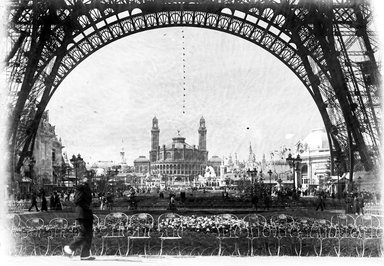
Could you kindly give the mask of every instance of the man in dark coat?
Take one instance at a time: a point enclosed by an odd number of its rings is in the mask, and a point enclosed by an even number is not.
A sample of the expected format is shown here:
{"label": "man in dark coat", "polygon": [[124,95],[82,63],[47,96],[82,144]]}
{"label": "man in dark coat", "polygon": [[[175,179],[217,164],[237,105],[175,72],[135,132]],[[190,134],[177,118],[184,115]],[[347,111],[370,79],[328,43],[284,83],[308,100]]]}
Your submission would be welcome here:
{"label": "man in dark coat", "polygon": [[46,191],[42,190],[41,195],[42,202],[41,207],[41,211],[48,211],[47,202],[45,192]]}
{"label": "man in dark coat", "polygon": [[[252,197],[251,199],[252,203],[253,207],[254,205],[255,211],[257,211],[258,199],[259,201],[257,194],[256,196],[256,192]],[[225,193],[227,193],[226,191]]]}
{"label": "man in dark coat", "polygon": [[80,226],[80,233],[78,237],[68,245],[64,246],[64,252],[68,255],[72,255],[76,249],[81,248],[81,252],[80,256],[81,260],[94,260],[95,257],[90,256],[90,252],[92,240],[93,232],[93,213],[91,209],[92,197],[91,191],[88,178],[84,178],[81,183],[76,189],[74,200],[75,205],[76,219]]}
{"label": "man in dark coat", "polygon": [[58,193],[54,192],[55,198],[54,197],[54,202],[55,210],[62,210],[62,207],[60,199],[60,195]]}
{"label": "man in dark coat", "polygon": [[325,198],[325,194],[323,190],[321,190],[318,195],[318,203],[316,208],[316,212],[320,207],[321,209],[321,211],[323,211],[325,206],[324,200]]}
{"label": "man in dark coat", "polygon": [[33,207],[35,207],[37,212],[38,210],[39,212],[39,210],[37,206],[37,198],[35,193],[32,194],[31,205],[28,210],[30,212]]}
{"label": "man in dark coat", "polygon": [[51,193],[51,196],[49,201],[50,203],[50,210],[54,210],[55,208],[55,200],[54,193]]}

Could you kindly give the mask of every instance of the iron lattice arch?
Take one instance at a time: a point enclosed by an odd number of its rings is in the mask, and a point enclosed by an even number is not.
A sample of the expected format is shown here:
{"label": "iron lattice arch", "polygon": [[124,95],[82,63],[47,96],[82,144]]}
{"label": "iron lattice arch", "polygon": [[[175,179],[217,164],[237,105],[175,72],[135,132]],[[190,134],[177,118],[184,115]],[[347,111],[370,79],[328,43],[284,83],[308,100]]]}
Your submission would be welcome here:
{"label": "iron lattice arch", "polygon": [[24,159],[32,154],[35,136],[42,115],[50,99],[66,76],[79,64],[94,52],[114,41],[138,32],[165,27],[199,27],[225,32],[247,40],[267,50],[293,71],[303,83],[314,100],[323,119],[331,149],[332,163],[336,158],[343,162],[342,168],[353,172],[354,159],[359,159],[368,171],[378,164],[380,140],[380,104],[378,63],[376,59],[377,45],[372,29],[372,17],[369,3],[365,1],[349,0],[332,1],[328,0],[311,1],[287,0],[222,1],[218,0],[190,1],[154,0],[150,1],[108,0],[14,0],[11,4],[9,12],[8,40],[10,49],[6,58],[8,77],[10,119],[9,138],[13,153],[17,155],[16,173],[20,168]]}

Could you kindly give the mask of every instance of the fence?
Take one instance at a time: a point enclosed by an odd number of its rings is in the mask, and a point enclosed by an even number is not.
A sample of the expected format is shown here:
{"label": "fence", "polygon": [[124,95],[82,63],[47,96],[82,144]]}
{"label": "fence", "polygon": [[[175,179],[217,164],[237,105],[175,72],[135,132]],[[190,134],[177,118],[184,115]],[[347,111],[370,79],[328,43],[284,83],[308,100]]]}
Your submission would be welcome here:
{"label": "fence", "polygon": [[[188,255],[225,255],[248,256],[260,255],[265,256],[342,256],[379,257],[384,255],[382,242],[383,232],[383,216],[363,215],[355,217],[347,214],[334,215],[331,220],[297,217],[281,214],[267,218],[258,214],[254,217],[245,216],[242,220],[231,214],[206,216],[183,216],[175,214],[168,214],[155,224],[151,215],[143,213],[124,217],[116,222],[107,222],[107,219],[94,219],[94,233],[92,249],[92,253],[96,255],[118,255],[122,256],[130,254],[159,255],[165,254]],[[18,214],[8,215],[8,226],[11,230],[15,242],[10,251],[11,255],[62,255],[64,246],[78,235],[78,225],[69,223],[63,217],[45,224],[40,218],[34,218],[27,223],[23,223]],[[146,232],[143,239],[137,237],[139,230]],[[115,220],[124,215],[111,213]],[[149,218],[150,223],[137,222],[137,217],[146,222]],[[131,243],[135,237],[135,246],[127,244],[130,239]],[[146,247],[142,248],[143,240]],[[172,235],[168,232],[177,233]],[[163,242],[165,236],[167,241]]]}

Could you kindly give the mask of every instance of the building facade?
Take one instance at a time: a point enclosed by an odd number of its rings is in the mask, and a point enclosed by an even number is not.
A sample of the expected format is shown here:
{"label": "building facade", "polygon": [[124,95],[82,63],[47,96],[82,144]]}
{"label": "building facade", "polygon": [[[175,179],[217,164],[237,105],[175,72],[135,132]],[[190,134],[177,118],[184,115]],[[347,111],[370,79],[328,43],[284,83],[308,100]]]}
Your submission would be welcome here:
{"label": "building facade", "polygon": [[152,174],[164,176],[165,175],[170,175],[175,178],[180,178],[184,180],[190,177],[195,176],[204,172],[207,165],[208,156],[208,152],[206,149],[206,143],[207,130],[205,124],[205,120],[202,116],[198,130],[199,138],[199,146],[191,145],[185,142],[185,138],[178,134],[176,137],[172,138],[172,143],[162,145],[161,147],[159,144],[160,130],[158,124],[158,120],[155,116],[152,121],[151,140],[151,149],[149,153],[150,161],[150,173]]}
{"label": "building facade", "polygon": [[[313,129],[303,140],[299,140],[296,145],[296,150],[292,151],[287,149],[276,154],[269,164],[269,168],[275,173],[277,174],[278,179],[282,180],[283,184],[287,184],[293,185],[293,180],[296,175],[296,186],[304,189],[321,187],[325,187],[327,182],[331,179],[330,172],[330,152],[327,134],[324,129]],[[294,169],[287,164],[286,159],[288,157],[288,153],[291,153],[293,158],[300,154],[301,161],[298,169]]]}
{"label": "building facade", "polygon": [[330,166],[330,152],[328,140],[327,135],[324,129],[314,129],[311,133],[307,135],[305,139],[299,143],[299,147],[297,151],[302,159],[302,162],[300,168],[300,179],[301,183],[304,187],[315,186],[324,186],[328,182],[331,177]]}
{"label": "building facade", "polygon": [[149,159],[148,159],[144,156],[139,156],[138,158],[134,160],[134,172],[137,174],[145,175],[150,173],[150,163]]}
{"label": "building facade", "polygon": [[33,154],[33,156],[36,162],[34,166],[34,173],[37,179],[45,183],[57,184],[59,178],[61,174],[60,171],[63,161],[62,152],[63,146],[60,139],[58,137],[55,132],[55,126],[51,125],[49,121],[49,114],[47,110],[43,115],[37,132]]}
{"label": "building facade", "polygon": [[58,182],[65,173],[63,170],[63,165],[64,165],[62,153],[63,147],[61,140],[56,134],[55,130],[55,126],[51,125],[49,121],[49,114],[47,110],[42,117],[39,125],[34,143],[34,148],[32,157],[27,157],[24,162],[21,168],[20,178],[16,188],[17,193],[24,195],[28,194],[33,190],[37,190],[41,188],[45,185],[57,184]]}

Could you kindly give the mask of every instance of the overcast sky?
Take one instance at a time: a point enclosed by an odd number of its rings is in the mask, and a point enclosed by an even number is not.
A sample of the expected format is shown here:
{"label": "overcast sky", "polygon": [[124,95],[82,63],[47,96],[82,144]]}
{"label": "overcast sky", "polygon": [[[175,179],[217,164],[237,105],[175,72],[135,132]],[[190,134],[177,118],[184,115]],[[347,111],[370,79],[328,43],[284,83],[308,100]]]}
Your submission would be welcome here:
{"label": "overcast sky", "polygon": [[[75,68],[61,84],[48,106],[51,123],[56,126],[56,132],[62,139],[63,144],[69,155],[80,153],[86,161],[107,160],[119,161],[119,151],[124,147],[128,164],[132,164],[134,159],[141,155],[147,156],[150,148],[150,132],[154,115],[158,118],[160,131],[160,145],[170,143],[179,130],[189,144],[198,146],[198,134],[199,120],[203,115],[206,120],[207,134],[207,148],[210,155],[227,156],[236,152],[240,159],[247,159],[250,142],[258,159],[283,145],[292,145],[299,139],[304,137],[313,129],[323,127],[323,123],[314,102],[301,82],[284,64],[261,48],[249,42],[231,35],[211,30],[191,28],[167,28],[143,32],[124,38],[109,45],[96,52]],[[186,86],[183,91],[184,74]]]}

